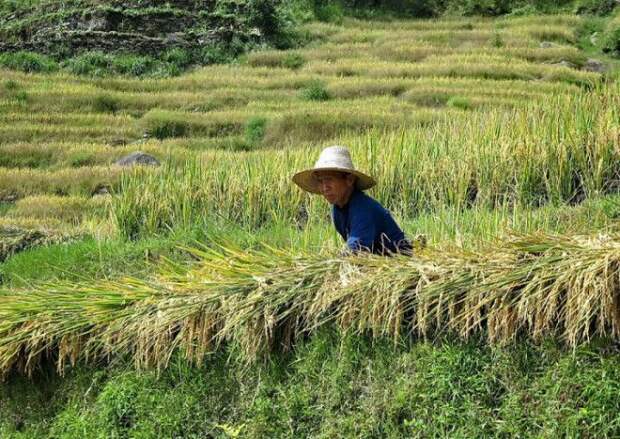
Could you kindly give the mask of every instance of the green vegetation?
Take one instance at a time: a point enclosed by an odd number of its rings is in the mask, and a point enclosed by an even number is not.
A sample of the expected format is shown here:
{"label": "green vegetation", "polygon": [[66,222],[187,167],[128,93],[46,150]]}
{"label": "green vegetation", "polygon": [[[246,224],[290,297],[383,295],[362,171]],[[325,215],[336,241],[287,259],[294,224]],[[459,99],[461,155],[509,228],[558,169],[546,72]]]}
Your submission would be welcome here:
{"label": "green vegetation", "polygon": [[606,28],[603,36],[602,45],[604,51],[609,52],[616,55],[620,55],[620,12],[608,24]]}
{"label": "green vegetation", "polygon": [[350,14],[363,17],[402,16],[421,18],[437,17],[445,14],[454,15],[470,16],[474,15],[495,16],[507,15],[516,16],[562,12],[604,15],[609,14],[617,4],[612,0],[519,0],[515,1],[495,0],[351,0],[311,0],[309,4],[315,18],[321,21],[336,22],[342,20],[344,16]]}
{"label": "green vegetation", "polygon": [[24,51],[20,51],[15,53],[4,53],[0,54],[0,66],[30,73],[31,72],[50,72],[58,70],[58,64],[52,59],[44,55]]}
{"label": "green vegetation", "polygon": [[329,331],[322,331],[298,345],[294,354],[283,355],[265,364],[244,368],[229,359],[235,349],[211,356],[204,366],[195,369],[176,356],[167,371],[137,373],[118,366],[98,370],[83,368],[71,371],[62,380],[46,370],[37,373],[32,380],[16,377],[0,389],[0,398],[8,402],[0,407],[1,432],[4,437],[203,437],[211,435],[215,437],[359,437],[498,436],[541,437],[573,436],[612,437],[618,435],[618,355],[598,343],[568,353],[552,341],[534,345],[524,340],[504,348],[491,348],[475,340],[465,343],[443,338],[430,343],[403,341],[399,343],[344,335]]}
{"label": "green vegetation", "polygon": [[255,145],[259,143],[263,140],[265,134],[265,130],[267,123],[267,119],[260,117],[255,117],[250,119],[247,123],[245,130],[245,137],[249,145]]}
{"label": "green vegetation", "polygon": [[[388,20],[405,17],[476,16],[527,16],[560,12],[602,16],[611,15],[617,3],[613,0],[524,0],[517,2],[501,0],[298,0],[291,2],[276,0],[255,0],[244,2],[221,0],[206,3],[195,1],[173,6],[152,1],[106,2],[73,0],[57,4],[53,2],[6,2],[0,9],[0,35],[6,42],[0,48],[5,52],[0,59],[0,65],[27,72],[48,72],[57,70],[60,66],[74,74],[94,76],[124,75],[142,77],[172,77],[193,66],[235,62],[243,53],[261,48],[289,49],[307,44],[322,37],[305,28],[299,31],[300,24],[314,19],[327,23],[343,24],[345,17],[380,17]],[[266,65],[299,69],[305,62],[299,54],[292,53],[262,61]],[[614,26],[610,25],[601,49],[614,52]],[[502,47],[504,43],[499,32],[493,41],[494,47]]]}
{"label": "green vegetation", "polygon": [[168,62],[163,62],[148,56],[124,55],[111,55],[100,52],[86,52],[76,57],[71,58],[64,62],[64,65],[71,73],[79,75],[101,76],[110,75],[124,75],[141,77],[146,76],[172,76],[180,73],[180,69],[179,65],[188,65],[187,61],[180,57],[164,55]]}
{"label": "green vegetation", "polygon": [[331,97],[324,84],[319,81],[314,81],[308,85],[308,87],[303,90],[301,94],[302,97],[307,100],[320,101],[325,101],[330,99]]}
{"label": "green vegetation", "polygon": [[[195,49],[174,43],[159,50],[109,52],[98,47],[41,56],[4,50],[0,99],[0,370],[5,380],[0,389],[0,437],[377,437],[498,436],[541,437],[618,437],[617,279],[620,206],[619,87],[616,61],[601,52],[615,22],[607,2],[393,1],[235,2],[136,3],[52,2],[44,0],[1,4],[0,33],[13,36],[78,19],[92,27],[116,25],[114,33],[142,29],[132,44],[163,42],[161,32],[180,43],[199,21],[216,34],[221,24],[236,31]],[[380,181],[369,193],[389,208],[416,245],[413,258],[342,257],[325,201],[299,191],[289,180],[293,172],[311,165],[322,147],[332,144],[349,145],[356,165]],[[163,166],[123,168],[113,162],[136,150],[155,156]],[[396,12],[443,16],[432,20],[403,19]]]}

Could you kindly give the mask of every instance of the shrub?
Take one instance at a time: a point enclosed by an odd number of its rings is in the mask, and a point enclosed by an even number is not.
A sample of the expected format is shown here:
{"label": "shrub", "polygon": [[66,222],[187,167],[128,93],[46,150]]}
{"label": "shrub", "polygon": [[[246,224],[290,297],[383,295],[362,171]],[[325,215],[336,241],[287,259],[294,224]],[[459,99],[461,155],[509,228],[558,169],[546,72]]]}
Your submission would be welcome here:
{"label": "shrub", "polygon": [[614,9],[617,4],[616,0],[579,0],[575,6],[574,11],[577,14],[585,14],[606,15],[611,13]]}
{"label": "shrub", "polygon": [[325,101],[330,99],[331,97],[324,84],[321,81],[317,80],[311,83],[308,87],[302,90],[301,95],[303,99],[314,101]]}
{"label": "shrub", "polygon": [[313,5],[314,14],[317,20],[325,22],[341,23],[344,15],[344,11],[342,5],[338,2],[327,0],[314,0]]}
{"label": "shrub", "polygon": [[187,67],[191,62],[192,58],[189,52],[183,49],[179,48],[172,48],[165,52],[161,59],[166,62],[181,68]]}
{"label": "shrub", "polygon": [[249,145],[255,145],[261,142],[264,138],[267,121],[267,119],[263,117],[254,117],[249,119],[246,125],[245,132],[245,136],[246,140]]}
{"label": "shrub", "polygon": [[215,44],[210,46],[205,47],[201,50],[199,55],[199,59],[201,63],[206,65],[215,64],[220,64],[227,63],[233,60],[234,56],[230,52],[224,45],[219,44]]}
{"label": "shrub", "polygon": [[87,52],[67,60],[64,65],[72,74],[80,75],[103,76],[111,70],[111,62],[109,57],[102,52],[95,51],[93,52]]}
{"label": "shrub", "polygon": [[14,91],[18,89],[19,88],[19,84],[16,81],[12,80],[7,80],[4,84],[4,88],[8,91]]}
{"label": "shrub", "polygon": [[289,53],[283,58],[282,63],[283,67],[289,68],[294,70],[302,67],[305,63],[305,59],[301,54],[297,53]]}
{"label": "shrub", "polygon": [[150,76],[157,77],[167,77],[176,76],[180,75],[182,71],[181,67],[174,64],[168,63],[157,63],[157,69],[156,67]]}
{"label": "shrub", "polygon": [[491,41],[491,43],[493,47],[500,48],[504,46],[504,44],[505,44],[501,35],[499,32],[495,32]]}
{"label": "shrub", "polygon": [[616,55],[620,55],[620,14],[618,14],[608,25],[606,30],[603,36],[601,45],[603,52],[610,53]]}
{"label": "shrub", "polygon": [[142,76],[153,71],[156,64],[155,60],[149,56],[121,55],[115,57],[111,57],[111,67],[114,72],[117,73],[134,76]]}
{"label": "shrub", "polygon": [[539,12],[535,6],[530,4],[525,5],[514,9],[507,15],[512,16],[521,16],[534,15],[539,13]]}
{"label": "shrub", "polygon": [[295,20],[290,8],[285,7],[286,3],[281,0],[249,0],[245,1],[231,0],[216,0],[214,10],[208,14],[212,20],[218,23],[223,27],[227,27],[234,30],[231,37],[231,32],[227,31],[222,35],[229,44],[235,39],[239,42],[228,48],[228,52],[236,56],[250,48],[267,43],[275,48],[282,49],[293,47],[298,41],[295,25]]}
{"label": "shrub", "polygon": [[58,64],[54,60],[47,56],[33,52],[23,51],[12,53],[8,53],[0,54],[0,65],[11,69],[18,70],[29,73],[34,72],[51,72],[58,69]]}
{"label": "shrub", "polygon": [[462,1],[455,1],[450,4],[450,9],[461,15],[470,16],[474,15],[493,16],[505,14],[511,11],[510,2],[506,0],[466,0]]}
{"label": "shrub", "polygon": [[372,0],[347,0],[347,3],[355,5],[364,9],[370,10],[376,8],[378,2],[384,9],[399,15],[403,14],[407,16],[428,18],[429,17],[437,16],[444,12],[446,5],[446,0],[382,0],[379,2]]}
{"label": "shrub", "polygon": [[466,110],[471,108],[471,104],[469,100],[465,97],[453,96],[447,102],[447,106],[461,109]]}
{"label": "shrub", "polygon": [[110,95],[106,94],[96,96],[93,103],[93,108],[95,111],[107,113],[114,113],[120,109],[120,105],[117,99]]}

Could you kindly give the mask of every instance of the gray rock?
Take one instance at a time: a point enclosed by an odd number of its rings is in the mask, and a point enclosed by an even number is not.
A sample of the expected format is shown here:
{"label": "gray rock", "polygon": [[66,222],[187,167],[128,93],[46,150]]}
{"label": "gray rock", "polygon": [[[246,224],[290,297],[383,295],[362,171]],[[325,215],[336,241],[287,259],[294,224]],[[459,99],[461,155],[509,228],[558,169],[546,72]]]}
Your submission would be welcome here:
{"label": "gray rock", "polygon": [[551,48],[558,47],[556,44],[548,41],[544,41],[540,43],[540,48]]}
{"label": "gray rock", "polygon": [[165,38],[164,41],[166,45],[177,46],[189,46],[189,42],[185,39],[185,34],[182,32],[176,32],[168,34]]}
{"label": "gray rock", "polygon": [[575,64],[565,60],[562,60],[562,61],[555,63],[551,63],[550,65],[561,67],[566,67],[574,69],[578,68],[577,67]]}
{"label": "gray rock", "polygon": [[96,189],[92,192],[92,196],[101,196],[108,195],[110,194],[109,189],[107,186],[103,185],[100,185],[96,187]]}
{"label": "gray rock", "polygon": [[603,73],[606,71],[606,67],[604,63],[598,60],[591,58],[586,61],[586,62],[583,67],[583,71],[584,70],[592,72]]}
{"label": "gray rock", "polygon": [[159,166],[160,162],[154,157],[145,153],[138,151],[136,151],[116,161],[115,164],[121,166],[131,166],[138,165],[155,166]]}
{"label": "gray rock", "polygon": [[17,195],[13,193],[10,193],[3,196],[0,196],[0,202],[13,203],[17,201],[18,197]]}
{"label": "gray rock", "polygon": [[103,17],[94,17],[94,18],[87,22],[85,28],[86,26],[86,30],[93,31],[105,31],[108,25],[107,20]]}

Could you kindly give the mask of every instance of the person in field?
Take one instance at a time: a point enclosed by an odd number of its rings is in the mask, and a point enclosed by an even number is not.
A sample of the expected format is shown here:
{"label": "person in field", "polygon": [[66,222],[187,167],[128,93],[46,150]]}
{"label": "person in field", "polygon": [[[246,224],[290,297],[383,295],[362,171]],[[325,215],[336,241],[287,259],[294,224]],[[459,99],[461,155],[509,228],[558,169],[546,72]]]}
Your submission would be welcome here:
{"label": "person in field", "polygon": [[412,254],[412,245],[389,212],[377,201],[363,192],[377,184],[373,178],[355,169],[348,148],[341,146],[331,146],[324,149],[314,167],[295,174],[292,179],[300,188],[309,192],[322,195],[332,206],[332,217],[336,230],[346,242],[346,251],[354,253],[363,251],[381,255],[390,255],[396,253],[403,253],[408,255]]}

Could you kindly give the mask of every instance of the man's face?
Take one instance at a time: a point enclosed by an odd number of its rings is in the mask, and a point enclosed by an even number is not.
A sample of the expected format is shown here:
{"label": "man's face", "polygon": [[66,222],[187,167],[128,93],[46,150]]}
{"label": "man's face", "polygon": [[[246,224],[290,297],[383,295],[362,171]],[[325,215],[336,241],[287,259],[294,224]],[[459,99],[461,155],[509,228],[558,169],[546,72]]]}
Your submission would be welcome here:
{"label": "man's face", "polygon": [[355,176],[347,173],[332,171],[316,171],[314,176],[318,183],[318,187],[321,193],[328,202],[332,204],[342,205],[346,204],[355,184]]}

